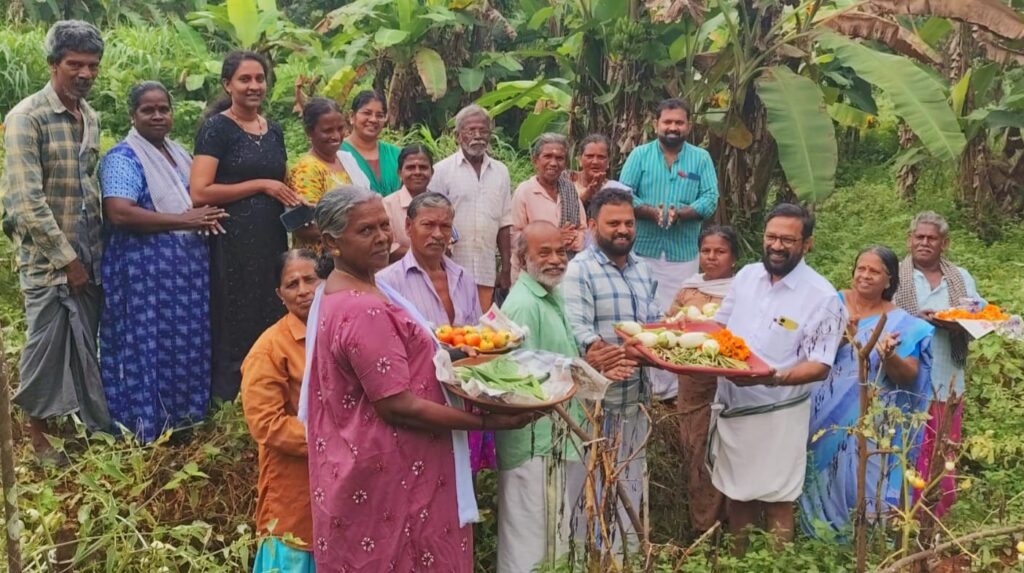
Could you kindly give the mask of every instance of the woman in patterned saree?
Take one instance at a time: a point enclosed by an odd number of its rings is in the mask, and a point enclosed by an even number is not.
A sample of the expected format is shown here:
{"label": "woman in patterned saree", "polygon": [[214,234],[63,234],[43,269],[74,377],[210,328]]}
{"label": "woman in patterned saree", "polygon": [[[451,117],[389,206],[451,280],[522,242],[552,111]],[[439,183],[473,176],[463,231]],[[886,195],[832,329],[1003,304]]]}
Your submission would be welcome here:
{"label": "woman in patterned saree", "polygon": [[191,157],[180,145],[167,138],[174,121],[169,93],[158,82],[145,82],[132,88],[128,100],[134,129],[103,158],[99,173],[108,232],[101,273],[105,292],[100,339],[101,373],[112,418],[147,443],[166,430],[203,419],[210,396],[210,339],[208,309],[208,255],[206,238],[198,232],[221,232],[219,222],[226,214],[216,206],[193,207],[188,190]]}
{"label": "woman in patterned saree", "polygon": [[[908,418],[926,411],[930,391],[932,326],[894,305],[891,300],[899,285],[899,260],[887,247],[875,246],[863,250],[856,259],[851,287],[839,293],[850,315],[850,330],[859,344],[867,344],[881,316],[886,315],[884,330],[870,356],[868,380],[876,394],[876,404],[883,408],[869,424],[876,437],[868,440],[869,450],[890,451],[869,456],[865,483],[868,517],[873,520],[885,520],[904,500],[904,468],[895,452],[903,451],[908,468],[914,467],[922,432]],[[857,436],[852,431],[861,416],[859,366],[854,346],[847,341],[840,347],[828,378],[812,390],[808,466],[803,493],[799,500],[801,524],[806,533],[815,534],[822,525],[844,534],[856,504],[858,451]]]}
{"label": "woman in patterned saree", "polygon": [[432,571],[471,572],[473,567],[472,522],[479,519],[473,491],[465,430],[520,428],[534,419],[532,415],[473,414],[447,405],[445,395],[435,375],[433,359],[439,347],[423,317],[401,296],[373,278],[376,272],[386,266],[392,240],[388,217],[379,194],[347,185],[325,195],[315,209],[325,249],[335,262],[308,320],[316,332],[306,337],[313,350],[308,365],[308,417],[309,463],[315,561],[319,570],[338,572]]}
{"label": "woman in patterned saree", "polygon": [[[336,102],[327,98],[315,97],[307,101],[301,114],[305,132],[310,143],[310,150],[298,160],[289,172],[287,180],[289,187],[308,202],[315,205],[326,192],[341,185],[352,184],[369,188],[371,183],[360,170],[350,171],[345,167],[355,165],[355,160],[351,153],[339,149],[346,133],[346,121]],[[307,248],[320,252],[319,233],[313,223],[294,232],[296,247]]]}

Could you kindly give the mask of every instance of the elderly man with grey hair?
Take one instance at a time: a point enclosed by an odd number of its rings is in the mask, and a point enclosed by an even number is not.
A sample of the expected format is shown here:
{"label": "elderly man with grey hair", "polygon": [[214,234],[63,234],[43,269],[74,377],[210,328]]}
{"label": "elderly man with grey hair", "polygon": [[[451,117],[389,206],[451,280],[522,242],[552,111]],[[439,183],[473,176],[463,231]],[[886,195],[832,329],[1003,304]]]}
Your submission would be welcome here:
{"label": "elderly man with grey hair", "polygon": [[[480,300],[484,309],[490,308],[496,286],[505,290],[511,286],[511,180],[507,166],[487,154],[492,128],[491,119],[487,111],[477,105],[469,105],[458,112],[455,118],[455,133],[461,149],[436,164],[429,189],[447,196],[453,203],[455,210],[454,226],[458,228],[460,239],[452,248],[452,258],[470,272],[476,283]],[[501,268],[497,270],[496,255],[500,256]]]}
{"label": "elderly man with grey hair", "polygon": [[434,328],[444,325],[475,325],[482,313],[475,282],[467,271],[444,254],[451,240],[454,215],[452,204],[445,196],[438,193],[426,192],[412,199],[407,210],[405,230],[410,242],[410,248],[402,258],[376,274],[377,281],[387,284],[412,303]]}
{"label": "elderly man with grey hair", "polygon": [[45,47],[51,80],[41,90],[19,102],[6,116],[3,200],[3,229],[15,244],[20,283],[25,299],[27,338],[20,362],[20,385],[13,401],[29,415],[32,444],[43,461],[65,461],[46,441],[47,419],[77,411],[89,430],[108,429],[110,421],[97,362],[96,340],[102,297],[100,285],[101,239],[101,194],[95,176],[99,150],[99,117],[85,100],[96,80],[105,45],[97,29],[89,23],[73,20],[56,22],[46,35]]}
{"label": "elderly man with grey hair", "polygon": [[[568,255],[570,259],[584,248],[587,224],[584,206],[566,170],[569,147],[568,140],[560,134],[544,133],[535,140],[531,149],[531,156],[535,174],[517,187],[512,200],[512,236],[513,242],[529,222],[546,221],[558,228]],[[517,262],[513,259],[513,280],[517,278],[519,269]]]}
{"label": "elderly man with grey hair", "polygon": [[[900,264],[899,285],[893,299],[895,304],[908,312],[931,322],[937,327],[932,343],[933,358],[930,415],[918,460],[918,469],[924,476],[931,476],[930,464],[936,444],[936,432],[945,425],[949,428],[949,436],[942,442],[956,444],[960,443],[962,420],[962,397],[966,388],[964,374],[968,350],[969,335],[959,327],[954,327],[945,322],[934,322],[935,312],[961,305],[985,305],[984,301],[978,293],[975,281],[968,271],[955,265],[944,256],[950,245],[949,225],[941,215],[930,211],[925,211],[916,215],[910,225],[907,241],[908,255]],[[940,518],[955,500],[955,483],[951,472],[942,478],[942,497],[933,511]],[[946,459],[956,459],[956,452],[943,452]]]}

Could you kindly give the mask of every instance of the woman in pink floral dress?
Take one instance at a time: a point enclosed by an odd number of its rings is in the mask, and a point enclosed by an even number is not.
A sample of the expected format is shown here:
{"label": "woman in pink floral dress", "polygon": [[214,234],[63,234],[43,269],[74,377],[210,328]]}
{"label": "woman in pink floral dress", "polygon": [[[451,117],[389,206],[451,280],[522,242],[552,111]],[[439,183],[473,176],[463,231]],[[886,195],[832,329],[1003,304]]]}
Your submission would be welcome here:
{"label": "woman in pink floral dress", "polygon": [[399,296],[374,282],[374,273],[387,265],[391,239],[388,216],[378,194],[348,185],[326,194],[317,206],[316,219],[327,251],[336,266],[326,281],[317,313],[308,388],[308,429],[310,486],[312,498],[314,555],[318,572],[472,572],[473,564],[472,523],[477,517],[464,433],[452,430],[519,428],[530,422],[534,416],[475,415],[447,405],[432,362],[438,346],[416,310]]}

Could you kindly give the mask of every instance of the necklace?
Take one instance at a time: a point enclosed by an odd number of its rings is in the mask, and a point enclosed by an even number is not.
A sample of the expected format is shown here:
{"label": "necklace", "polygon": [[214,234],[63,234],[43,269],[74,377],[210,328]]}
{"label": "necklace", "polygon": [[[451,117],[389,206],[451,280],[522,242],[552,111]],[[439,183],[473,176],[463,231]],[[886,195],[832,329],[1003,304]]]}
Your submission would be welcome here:
{"label": "necklace", "polygon": [[375,284],[372,280],[368,280],[364,279],[353,273],[343,269],[335,265],[334,270],[350,277],[358,282],[369,286],[375,290],[378,290]]}
{"label": "necklace", "polygon": [[[268,132],[264,120],[257,114],[255,120],[250,120],[243,121],[240,117],[235,114],[229,107],[226,113],[239,127],[245,133],[255,142],[257,146],[261,146],[263,136]],[[253,121],[256,123],[256,133],[246,129],[246,125],[251,126]]]}

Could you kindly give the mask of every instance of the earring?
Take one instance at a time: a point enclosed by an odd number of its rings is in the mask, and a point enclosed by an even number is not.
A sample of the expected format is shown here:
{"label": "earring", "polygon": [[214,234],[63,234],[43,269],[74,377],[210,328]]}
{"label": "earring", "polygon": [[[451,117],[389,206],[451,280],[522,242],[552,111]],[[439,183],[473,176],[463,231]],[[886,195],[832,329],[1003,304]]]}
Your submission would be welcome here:
{"label": "earring", "polygon": [[339,250],[333,250],[331,254],[336,257],[341,255],[341,251]]}

